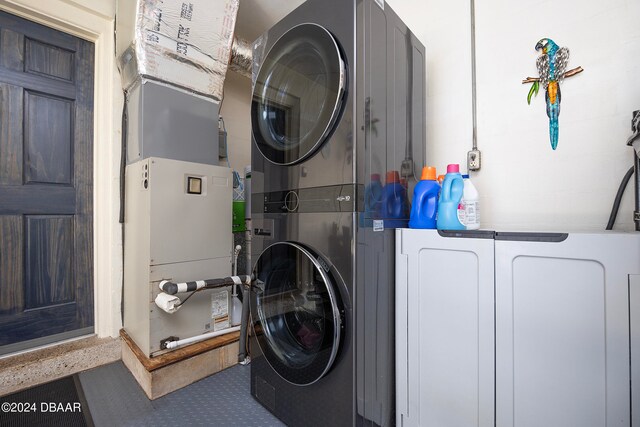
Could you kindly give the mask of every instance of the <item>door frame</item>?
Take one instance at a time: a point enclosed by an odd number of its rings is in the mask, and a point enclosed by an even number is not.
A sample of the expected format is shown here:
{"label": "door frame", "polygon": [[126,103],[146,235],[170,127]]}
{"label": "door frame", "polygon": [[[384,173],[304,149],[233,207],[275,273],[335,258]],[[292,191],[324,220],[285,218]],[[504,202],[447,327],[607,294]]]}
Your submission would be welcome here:
{"label": "door frame", "polygon": [[116,62],[114,39],[116,0],[0,0],[0,9],[21,17],[70,34],[95,44],[93,130],[93,177],[94,183],[93,190],[93,250],[95,334],[99,337],[117,337],[121,326],[121,314],[122,276],[123,272],[121,227],[118,221],[119,189],[120,136],[121,132],[120,114],[123,103],[121,84]]}

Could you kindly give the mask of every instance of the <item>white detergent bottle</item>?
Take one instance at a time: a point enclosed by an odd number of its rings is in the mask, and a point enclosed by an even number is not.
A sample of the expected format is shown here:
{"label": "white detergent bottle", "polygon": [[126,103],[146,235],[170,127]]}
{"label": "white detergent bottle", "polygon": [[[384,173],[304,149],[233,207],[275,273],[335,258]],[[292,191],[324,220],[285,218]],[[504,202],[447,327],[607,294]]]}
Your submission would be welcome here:
{"label": "white detergent bottle", "polygon": [[463,223],[467,230],[475,230],[480,228],[479,194],[476,188],[470,179],[468,175],[463,175],[464,188],[461,203],[463,205],[464,209]]}

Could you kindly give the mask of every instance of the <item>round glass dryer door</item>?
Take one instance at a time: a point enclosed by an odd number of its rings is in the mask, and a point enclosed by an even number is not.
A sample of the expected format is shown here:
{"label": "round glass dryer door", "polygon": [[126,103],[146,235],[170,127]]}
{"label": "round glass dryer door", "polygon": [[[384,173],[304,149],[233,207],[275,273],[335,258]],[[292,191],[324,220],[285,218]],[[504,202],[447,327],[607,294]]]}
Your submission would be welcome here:
{"label": "round glass dryer door", "polygon": [[325,269],[326,265],[310,250],[298,244],[289,242],[279,242],[268,247],[260,256],[254,268],[255,285],[251,293],[251,311],[254,330],[260,348],[271,367],[285,380],[296,385],[309,385],[319,380],[329,371],[337,355],[340,343],[342,323],[337,291],[329,275]]}
{"label": "round glass dryer door", "polygon": [[346,74],[345,65],[336,40],[325,28],[315,24],[301,24],[291,29],[276,41],[265,57],[256,79],[252,99],[251,115],[253,136],[259,150],[271,162],[282,165],[291,165],[304,160],[316,152],[332,132],[341,113],[346,82]]}

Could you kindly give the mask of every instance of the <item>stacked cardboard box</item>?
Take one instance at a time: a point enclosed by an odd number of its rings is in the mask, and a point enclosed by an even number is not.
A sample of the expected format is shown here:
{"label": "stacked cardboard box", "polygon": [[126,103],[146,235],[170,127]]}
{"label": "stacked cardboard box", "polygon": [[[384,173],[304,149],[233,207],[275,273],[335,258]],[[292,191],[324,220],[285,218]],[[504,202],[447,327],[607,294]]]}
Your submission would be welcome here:
{"label": "stacked cardboard box", "polygon": [[239,0],[142,0],[118,0],[117,49],[124,88],[130,87],[141,77],[162,81],[221,101],[224,80],[230,57]]}

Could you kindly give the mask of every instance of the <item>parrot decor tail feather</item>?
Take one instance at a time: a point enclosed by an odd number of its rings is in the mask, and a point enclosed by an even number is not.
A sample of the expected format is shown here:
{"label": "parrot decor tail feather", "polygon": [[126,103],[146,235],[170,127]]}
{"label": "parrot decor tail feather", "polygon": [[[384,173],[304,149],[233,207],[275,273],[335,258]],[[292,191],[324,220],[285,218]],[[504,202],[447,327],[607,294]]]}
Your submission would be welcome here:
{"label": "parrot decor tail feather", "polygon": [[569,49],[565,47],[559,48],[557,44],[552,40],[547,38],[543,38],[535,46],[536,51],[540,51],[543,53],[537,59],[536,64],[539,74],[539,81],[541,86],[545,89],[546,111],[549,121],[549,130],[551,146],[553,150],[557,149],[559,128],[558,123],[558,119],[560,112],[561,93],[560,88],[560,83],[564,78],[565,73],[569,58]]}
{"label": "parrot decor tail feather", "polygon": [[558,140],[558,119],[560,112],[560,108],[561,96],[559,82],[550,82],[548,85],[545,96],[547,106],[546,111],[549,118],[549,130],[551,146],[554,151],[557,148]]}

